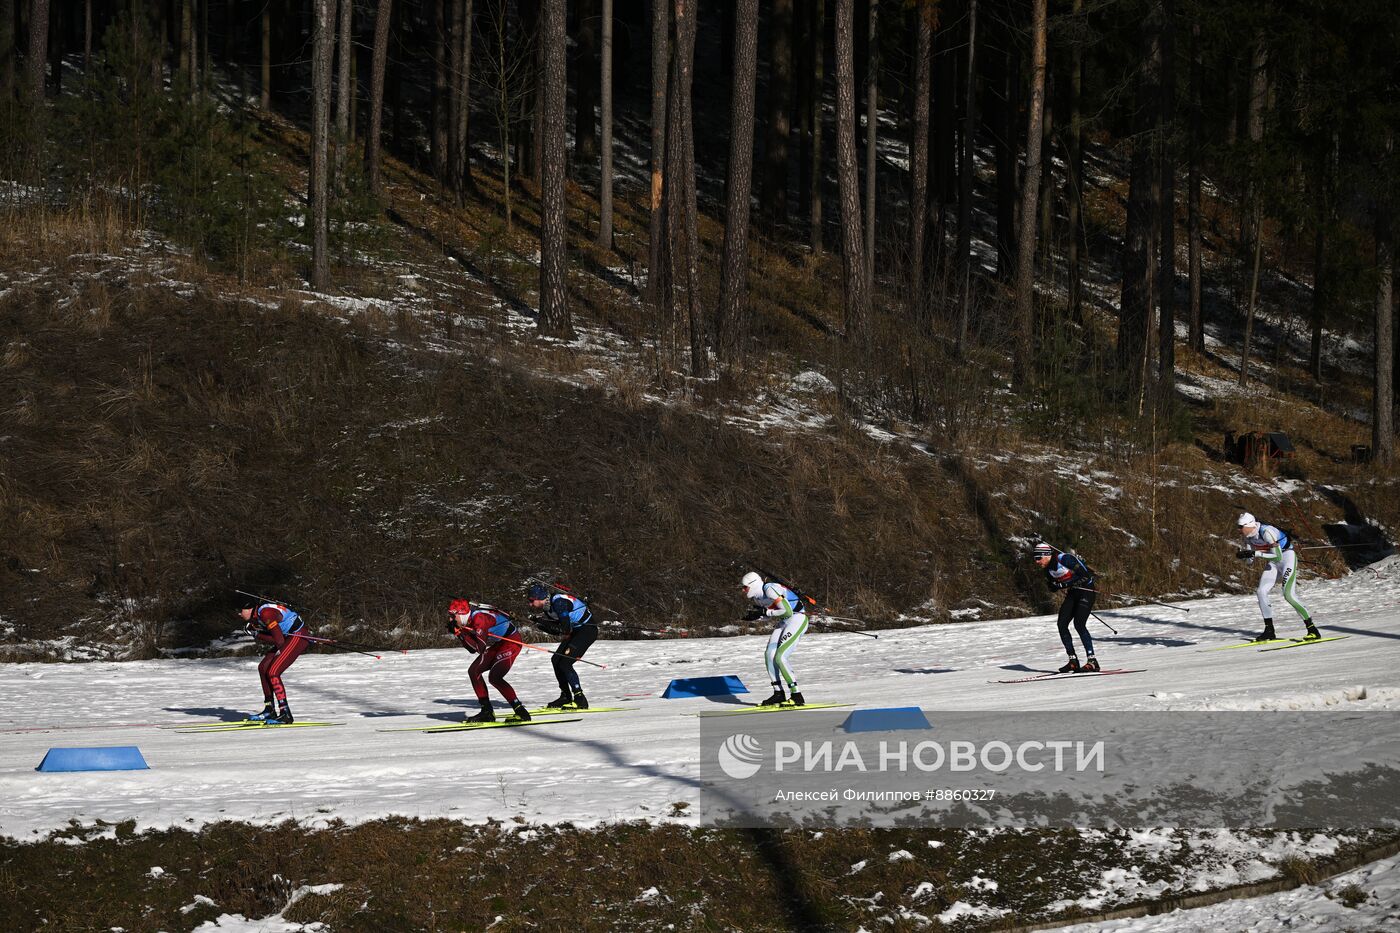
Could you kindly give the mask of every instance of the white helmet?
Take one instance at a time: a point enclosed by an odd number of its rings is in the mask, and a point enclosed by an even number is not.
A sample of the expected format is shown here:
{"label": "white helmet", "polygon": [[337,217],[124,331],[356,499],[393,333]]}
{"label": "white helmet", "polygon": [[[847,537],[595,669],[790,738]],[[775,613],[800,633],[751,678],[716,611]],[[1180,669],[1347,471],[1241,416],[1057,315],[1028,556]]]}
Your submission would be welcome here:
{"label": "white helmet", "polygon": [[1258,521],[1251,513],[1245,512],[1238,517],[1237,522],[1238,526],[1242,529],[1248,527],[1257,525]]}
{"label": "white helmet", "polygon": [[757,573],[752,571],[745,574],[741,582],[741,585],[745,591],[745,597],[752,599],[756,599],[761,598],[763,594],[764,582],[762,577]]}

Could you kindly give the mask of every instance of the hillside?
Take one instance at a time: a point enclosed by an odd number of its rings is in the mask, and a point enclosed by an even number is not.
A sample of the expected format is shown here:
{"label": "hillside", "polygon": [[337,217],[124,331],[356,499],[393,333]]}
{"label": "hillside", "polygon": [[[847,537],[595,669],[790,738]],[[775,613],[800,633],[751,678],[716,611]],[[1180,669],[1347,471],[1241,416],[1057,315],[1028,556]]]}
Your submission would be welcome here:
{"label": "hillside", "polygon": [[[1236,386],[1238,311],[1223,291],[1207,302],[1207,353],[1179,355],[1179,411],[1162,425],[1119,416],[1096,375],[1114,324],[1112,243],[1094,251],[1091,317],[1066,328],[1090,354],[1082,376],[1026,399],[1006,392],[1008,360],[989,347],[959,361],[938,332],[854,376],[842,354],[837,261],[758,235],[750,255],[757,353],[716,381],[684,376],[678,347],[640,303],[646,247],[639,176],[622,176],[616,255],[590,245],[597,203],[570,189],[576,336],[566,342],[534,334],[538,258],[532,201],[517,198],[513,230],[503,227],[497,183],[485,168],[465,209],[412,168],[391,161],[382,219],[355,226],[331,293],[313,292],[300,277],[299,243],[238,271],[194,257],[165,238],[17,185],[10,189],[0,241],[0,319],[7,335],[0,368],[9,417],[0,451],[0,513],[11,530],[0,567],[0,650],[10,659],[140,657],[229,646],[228,590],[241,585],[312,609],[324,630],[399,646],[434,643],[443,599],[464,593],[512,606],[528,574],[553,575],[597,599],[621,636],[740,632],[732,584],[746,565],[769,567],[871,627],[1044,612],[1048,596],[1021,553],[1033,533],[1081,550],[1119,602],[1232,592],[1249,585],[1232,558],[1233,513],[1245,507],[1293,528],[1311,545],[1377,542],[1376,557],[1400,518],[1396,483],[1351,460],[1351,446],[1362,442],[1367,341],[1338,324],[1324,343],[1331,388],[1323,395],[1305,378],[1306,336],[1293,323],[1308,290],[1280,257],[1264,283],[1251,382]],[[293,124],[265,116],[253,138],[295,218],[305,137]],[[1223,435],[1285,430],[1299,451],[1276,475],[1252,473],[1224,458]],[[1126,186],[1121,158],[1096,149],[1090,210],[1111,216]],[[1304,558],[1306,574],[1340,573],[1345,563],[1324,549]],[[717,254],[723,228],[709,216],[700,225],[706,250]],[[705,271],[706,294],[717,292],[716,260]]]}

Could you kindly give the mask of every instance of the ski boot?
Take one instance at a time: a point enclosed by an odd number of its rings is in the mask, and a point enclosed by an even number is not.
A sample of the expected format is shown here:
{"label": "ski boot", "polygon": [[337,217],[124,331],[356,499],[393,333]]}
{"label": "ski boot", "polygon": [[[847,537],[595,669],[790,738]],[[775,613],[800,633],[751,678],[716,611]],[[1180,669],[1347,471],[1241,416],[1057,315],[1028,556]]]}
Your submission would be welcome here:
{"label": "ski boot", "polygon": [[773,694],[765,700],[758,704],[760,706],[776,706],[784,703],[786,697],[780,685],[775,684]]}
{"label": "ski boot", "polygon": [[1100,672],[1101,669],[1099,663],[1096,658],[1091,656],[1086,661],[1079,671],[1085,673],[1096,672]]}
{"label": "ski boot", "polygon": [[464,723],[488,723],[496,721],[493,708],[489,700],[481,702],[481,709],[476,715],[464,719]]}
{"label": "ski boot", "polygon": [[1322,637],[1320,632],[1314,623],[1309,619],[1306,624],[1306,633],[1303,640],[1316,640]]}
{"label": "ski boot", "polygon": [[510,719],[521,722],[527,722],[531,721],[531,717],[524,704],[518,699],[512,703],[512,715]]}
{"label": "ski boot", "polygon": [[1277,640],[1277,636],[1275,632],[1272,619],[1266,619],[1264,622],[1264,628],[1262,632],[1253,639],[1254,642],[1260,642]]}
{"label": "ski boot", "polygon": [[795,690],[790,695],[787,705],[798,707],[805,705],[805,701],[801,693]]}
{"label": "ski boot", "polygon": [[294,719],[289,706],[284,703],[275,717],[266,720],[267,723],[277,725],[288,725],[294,723]]}
{"label": "ski boot", "polygon": [[572,705],[574,701],[572,696],[566,690],[557,698],[547,704],[545,708],[550,709],[564,709]]}
{"label": "ski boot", "polygon": [[246,717],[247,721],[267,722],[276,718],[277,714],[276,710],[272,702],[267,702],[261,712],[256,714],[252,714]]}
{"label": "ski boot", "polygon": [[1076,673],[1081,670],[1080,663],[1077,658],[1072,656],[1067,663],[1058,669],[1057,673]]}
{"label": "ski boot", "polygon": [[587,710],[589,706],[587,699],[584,693],[581,689],[574,689],[571,702],[572,708],[580,710]]}

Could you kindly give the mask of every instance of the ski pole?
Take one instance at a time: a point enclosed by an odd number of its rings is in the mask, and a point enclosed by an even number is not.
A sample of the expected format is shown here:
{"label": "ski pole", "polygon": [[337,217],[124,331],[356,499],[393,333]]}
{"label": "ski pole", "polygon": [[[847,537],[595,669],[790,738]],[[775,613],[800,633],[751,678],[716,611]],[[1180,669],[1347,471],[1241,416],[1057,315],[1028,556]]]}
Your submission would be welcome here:
{"label": "ski pole", "polygon": [[[342,650],[366,655],[378,660],[382,659],[380,655],[344,644],[331,639],[321,638],[295,633],[284,636],[288,638],[300,638],[310,642],[322,644]],[[407,653],[407,649],[401,649],[403,653]]]}
{"label": "ski pole", "polygon": [[[1189,608],[1177,606],[1149,598],[1136,596],[1119,596],[1120,599],[1125,598],[1169,608],[1186,613],[1190,612]],[[1076,586],[1072,588],[1094,593],[1100,593],[1100,590],[1086,587]],[[1110,594],[1102,594],[1107,596]]]}
{"label": "ski pole", "polygon": [[1096,619],[1106,626],[1115,635],[1119,634],[1117,630],[1115,629],[1100,616],[1094,612],[1089,613]]}
{"label": "ski pole", "polygon": [[296,608],[286,601],[279,600],[259,594],[235,588],[234,593],[249,597],[263,602],[286,607],[299,615],[306,615],[308,613]]}
{"label": "ski pole", "polygon": [[[878,639],[879,635],[861,630],[849,628],[842,624],[838,624],[834,626],[840,631],[856,634]],[[860,620],[848,620],[840,617],[830,616],[825,616],[811,619],[819,624],[827,624],[830,622],[841,623]]]}
{"label": "ski pole", "polygon": [[[498,636],[501,641],[510,642],[521,646],[553,655],[559,655],[558,651],[544,648],[515,639],[504,636]],[[591,665],[602,669],[606,669],[606,665],[590,661],[581,657],[575,657],[570,660]]]}

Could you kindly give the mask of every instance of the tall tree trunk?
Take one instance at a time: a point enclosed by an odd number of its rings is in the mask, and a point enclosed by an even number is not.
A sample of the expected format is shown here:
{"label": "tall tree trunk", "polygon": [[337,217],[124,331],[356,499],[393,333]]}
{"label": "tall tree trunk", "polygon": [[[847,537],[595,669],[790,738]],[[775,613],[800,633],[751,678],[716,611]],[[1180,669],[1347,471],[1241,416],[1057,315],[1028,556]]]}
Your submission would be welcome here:
{"label": "tall tree trunk", "polygon": [[193,67],[191,56],[194,45],[193,32],[193,24],[194,12],[192,8],[194,0],[178,0],[179,7],[178,12],[178,43],[177,74],[186,81],[189,87],[193,87]]}
{"label": "tall tree trunk", "polygon": [[747,326],[747,299],[748,235],[754,134],[758,0],[738,0],[736,10],[730,146],[727,180],[727,201],[721,286],[721,296],[717,344],[722,360],[729,364],[740,358]]}
{"label": "tall tree trunk", "polygon": [[565,132],[567,68],[566,0],[543,0],[539,33],[544,78],[543,82],[541,158],[541,239],[540,330],[547,334],[570,335],[572,330],[567,298],[567,240],[565,191],[567,154]]}
{"label": "tall tree trunk", "polygon": [[[1378,203],[1375,218],[1374,238],[1375,242],[1376,278],[1374,339],[1373,433],[1372,444],[1375,461],[1387,466],[1394,460],[1394,367],[1395,363],[1394,330],[1393,281],[1395,262],[1392,225],[1389,211],[1386,205]],[[1387,131],[1386,154],[1393,148],[1393,136]]]}
{"label": "tall tree trunk", "polygon": [[972,207],[975,151],[975,142],[978,126],[977,101],[977,62],[976,57],[978,0],[969,0],[964,88],[965,96],[963,125],[960,148],[957,247],[957,267],[961,282],[956,350],[960,357],[965,354],[970,328],[972,295],[971,268]]}
{"label": "tall tree trunk", "polygon": [[787,223],[787,176],[788,148],[791,126],[792,86],[793,69],[792,54],[793,0],[773,0],[770,17],[770,76],[768,88],[768,115],[764,157],[763,206],[768,220],[775,224]]}
{"label": "tall tree trunk", "polygon": [[575,93],[574,155],[576,165],[590,164],[597,156],[597,123],[596,116],[598,65],[598,19],[597,0],[576,0],[577,27],[574,33],[576,86]]}
{"label": "tall tree trunk", "polygon": [[811,178],[811,98],[814,92],[812,84],[812,57],[814,53],[810,12],[800,4],[795,10],[793,31],[795,52],[794,111],[795,124],[793,128],[798,144],[798,183],[797,212],[802,217],[810,216]]}
{"label": "tall tree trunk", "polygon": [[1268,53],[1267,40],[1262,27],[1257,30],[1249,65],[1249,76],[1246,127],[1251,146],[1247,169],[1248,175],[1240,227],[1241,256],[1247,259],[1254,251],[1252,237],[1260,226],[1258,215],[1261,209],[1258,203],[1258,182],[1255,176],[1258,159],[1258,148],[1263,139],[1264,131],[1264,120],[1268,90]]}
{"label": "tall tree trunk", "polygon": [[66,20],[68,15],[67,6],[61,2],[57,5],[51,5],[50,11],[48,59],[51,65],[53,93],[56,98],[61,98],[62,94],[63,69],[62,64],[66,48],[67,26]]}
{"label": "tall tree trunk", "polygon": [[470,134],[472,55],[476,21],[474,0],[459,0],[461,7],[462,28],[457,38],[454,83],[454,99],[459,102],[452,130],[455,152],[452,172],[460,203],[464,193],[475,188],[471,172],[471,151]]}
{"label": "tall tree trunk", "polygon": [[343,188],[343,173],[350,136],[350,110],[353,105],[351,92],[350,63],[354,53],[353,36],[353,0],[339,0],[338,51],[336,86],[335,147],[335,175],[337,187]]}
{"label": "tall tree trunk", "polygon": [[1175,392],[1175,336],[1176,320],[1175,175],[1176,167],[1174,145],[1176,118],[1174,52],[1175,30],[1174,0],[1161,0],[1162,7],[1161,66],[1161,97],[1159,115],[1160,134],[1159,138],[1161,191],[1159,313],[1159,344],[1158,357],[1159,400],[1164,405],[1170,404]]}
{"label": "tall tree trunk", "polygon": [[1315,381],[1320,382],[1322,365],[1321,347],[1328,287],[1326,261],[1326,225],[1319,221],[1316,226],[1314,237],[1314,265],[1313,290],[1311,308],[1311,333],[1309,361],[1309,373]]}
{"label": "tall tree trunk", "polygon": [[1037,254],[1049,260],[1053,245],[1054,195],[1053,148],[1054,140],[1054,102],[1055,98],[1054,69],[1047,63],[1046,71],[1041,139],[1041,176],[1039,185]]}
{"label": "tall tree trunk", "polygon": [[810,100],[811,112],[809,119],[811,126],[811,197],[809,205],[809,233],[811,249],[814,255],[819,256],[823,253],[823,193],[824,189],[823,146],[824,107],[825,0],[808,0],[803,6],[810,17],[813,48],[811,77],[813,90]]}
{"label": "tall tree trunk", "polygon": [[651,84],[651,173],[649,235],[648,301],[659,324],[662,320],[662,311],[666,293],[669,289],[669,277],[663,272],[667,263],[665,245],[666,225],[664,195],[666,153],[668,85],[670,48],[670,0],[652,0]]}
{"label": "tall tree trunk", "polygon": [[310,211],[309,224],[312,240],[312,286],[318,290],[329,287],[328,225],[328,168],[333,45],[335,34],[335,0],[315,0],[313,29],[311,151],[308,200]]}
{"label": "tall tree trunk", "polygon": [[1154,226],[1160,219],[1160,190],[1155,139],[1160,105],[1161,48],[1160,44],[1161,14],[1160,0],[1149,0],[1142,24],[1141,56],[1137,84],[1126,225],[1122,251],[1122,278],[1117,352],[1118,368],[1130,397],[1136,396],[1139,414],[1143,409],[1146,397],[1154,284],[1157,268],[1153,260]]}
{"label": "tall tree trunk", "polygon": [[672,178],[680,183],[681,232],[683,232],[686,257],[685,274],[692,376],[705,379],[709,374],[707,323],[702,312],[698,270],[699,260],[698,214],[695,172],[692,89],[694,54],[697,30],[698,0],[675,0],[676,47],[675,93],[678,103],[681,172]]}
{"label": "tall tree trunk", "polygon": [[1017,263],[1015,317],[1013,325],[1015,350],[1012,382],[1020,389],[1029,383],[1032,364],[1032,333],[1034,309],[1034,282],[1038,194],[1041,172],[1041,151],[1045,101],[1045,82],[1047,51],[1047,0],[1032,0],[1031,51],[1031,80],[1028,113],[1026,166],[1023,181]]}
{"label": "tall tree trunk", "polygon": [[12,100],[16,92],[16,64],[15,0],[0,0],[0,102]]}
{"label": "tall tree trunk", "polygon": [[1081,251],[1084,239],[1082,214],[1083,192],[1083,128],[1082,105],[1084,45],[1086,40],[1080,22],[1083,16],[1083,0],[1073,0],[1072,10],[1075,32],[1071,45],[1069,108],[1069,129],[1066,174],[1068,234],[1066,244],[1066,260],[1068,284],[1068,310],[1071,321],[1083,321]]}
{"label": "tall tree trunk", "polygon": [[270,102],[272,79],[271,58],[272,36],[271,3],[264,3],[260,17],[261,60],[260,65],[260,107],[265,111],[270,111]]}
{"label": "tall tree trunk", "polygon": [[993,97],[996,102],[995,120],[997,148],[996,187],[996,222],[997,274],[999,279],[1008,280],[1013,277],[1016,259],[1016,200],[1020,190],[1018,178],[1019,129],[1016,122],[1017,104],[1021,96],[1019,75],[1020,57],[1015,41],[1015,31],[1010,22],[1002,22],[1000,31],[1003,47],[999,62],[1001,66],[998,91]]}
{"label": "tall tree trunk", "polygon": [[26,93],[31,105],[37,108],[44,101],[48,39],[49,0],[32,0],[29,28]]}
{"label": "tall tree trunk", "polygon": [[610,251],[613,247],[613,30],[613,0],[601,0],[600,114],[601,118],[600,171],[599,203],[600,207],[600,224],[597,243],[600,248]]}
{"label": "tall tree trunk", "polygon": [[369,118],[369,128],[365,143],[365,165],[370,189],[376,195],[381,193],[380,172],[380,159],[385,75],[390,28],[392,17],[392,0],[378,0],[376,13],[371,72]]}
{"label": "tall tree trunk", "polygon": [[864,260],[866,264],[865,277],[867,287],[873,289],[875,268],[875,225],[877,178],[878,97],[879,57],[879,0],[869,0],[868,45],[866,81],[866,115]]}
{"label": "tall tree trunk", "polygon": [[430,147],[433,175],[439,183],[447,184],[449,157],[448,149],[450,112],[450,87],[448,77],[449,64],[447,59],[448,39],[447,0],[431,0],[433,20],[432,31],[432,93],[431,100]]}
{"label": "tall tree trunk", "polygon": [[[83,68],[85,76],[91,73],[93,26],[93,0],[84,0],[84,49]],[[0,15],[3,15],[5,4],[0,3]],[[3,39],[0,39],[0,46],[3,46]],[[232,4],[232,0],[230,0],[230,8]]]}
{"label": "tall tree trunk", "polygon": [[931,197],[934,202],[933,234],[934,241],[926,252],[931,256],[942,253],[942,242],[945,231],[945,215],[957,196],[957,137],[956,122],[957,110],[958,64],[956,52],[958,38],[953,28],[960,16],[941,2],[935,9],[936,28],[933,52],[935,76],[931,82],[938,92],[932,95],[932,122],[933,136],[930,146]]}
{"label": "tall tree trunk", "polygon": [[1193,22],[1191,30],[1191,63],[1190,139],[1188,187],[1188,266],[1189,312],[1189,344],[1196,352],[1204,352],[1204,336],[1202,310],[1202,273],[1201,148],[1203,140],[1202,113],[1204,82],[1204,64],[1200,22]]}
{"label": "tall tree trunk", "polygon": [[853,0],[835,0],[835,58],[837,103],[836,124],[838,183],[840,197],[846,324],[846,337],[852,340],[863,340],[869,324],[870,308],[870,287],[864,250],[856,145],[856,105],[853,52]]}
{"label": "tall tree trunk", "polygon": [[933,31],[933,19],[937,12],[932,0],[918,0],[915,6],[914,115],[910,145],[911,189],[909,304],[908,314],[911,321],[925,321],[928,313],[924,262],[925,244],[928,224],[929,140]]}

